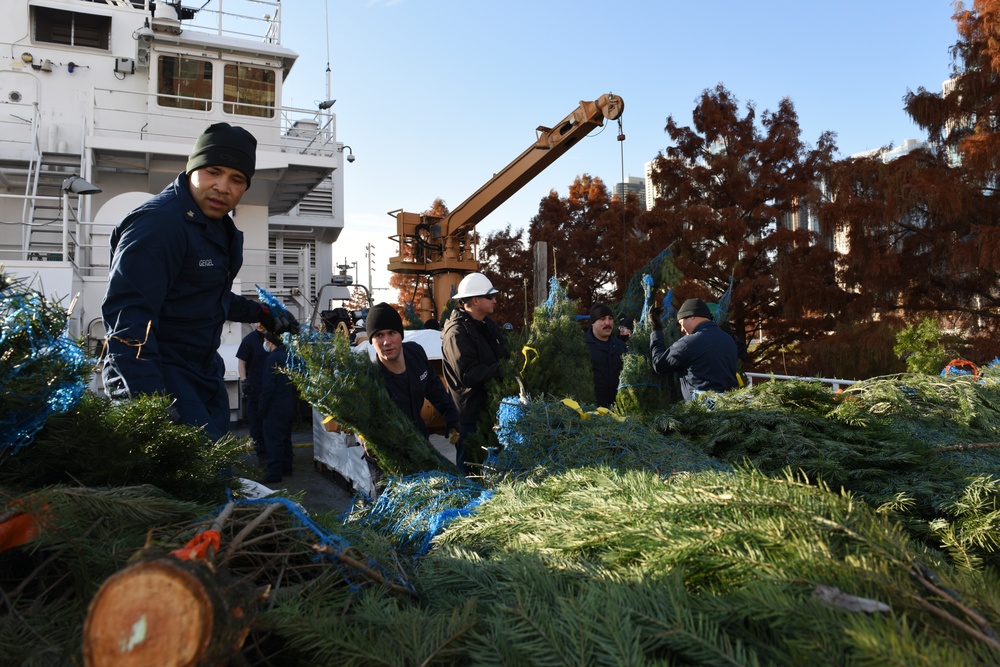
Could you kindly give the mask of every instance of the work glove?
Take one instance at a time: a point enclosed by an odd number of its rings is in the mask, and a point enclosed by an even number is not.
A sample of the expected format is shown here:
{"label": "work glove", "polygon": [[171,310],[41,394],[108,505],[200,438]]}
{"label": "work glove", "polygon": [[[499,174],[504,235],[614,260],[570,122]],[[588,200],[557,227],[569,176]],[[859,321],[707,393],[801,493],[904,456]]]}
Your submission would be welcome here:
{"label": "work glove", "polygon": [[249,396],[254,393],[255,387],[247,381],[245,380],[241,382],[241,390],[242,394],[245,398]]}
{"label": "work glove", "polygon": [[460,427],[453,427],[447,432],[446,437],[452,446],[457,446],[460,438]]}
{"label": "work glove", "polygon": [[265,329],[277,336],[287,332],[294,334],[299,332],[299,324],[295,318],[289,313],[284,315],[279,313],[273,312],[266,306],[262,305],[259,317],[259,322],[263,325]]}
{"label": "work glove", "polygon": [[662,329],[662,322],[661,320],[663,312],[663,307],[655,307],[648,310],[647,318],[652,331],[658,331]]}

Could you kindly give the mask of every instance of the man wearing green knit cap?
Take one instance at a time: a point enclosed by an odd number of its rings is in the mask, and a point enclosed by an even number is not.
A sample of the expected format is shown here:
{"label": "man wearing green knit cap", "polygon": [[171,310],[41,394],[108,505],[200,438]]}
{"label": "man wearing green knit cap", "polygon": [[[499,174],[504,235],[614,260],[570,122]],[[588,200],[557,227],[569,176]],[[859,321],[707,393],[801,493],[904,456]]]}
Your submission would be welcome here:
{"label": "man wearing green knit cap", "polygon": [[255,171],[256,140],[247,130],[224,123],[212,124],[196,141],[184,171],[162,192],[128,214],[112,233],[109,281],[102,308],[108,348],[102,371],[108,396],[119,401],[141,394],[166,394],[172,398],[176,422],[202,427],[215,439],[229,430],[229,398],[223,380],[224,364],[218,353],[225,321],[260,323],[274,333],[297,329],[296,321],[274,316],[261,304],[230,291],[243,260],[243,235],[230,216],[248,188]]}

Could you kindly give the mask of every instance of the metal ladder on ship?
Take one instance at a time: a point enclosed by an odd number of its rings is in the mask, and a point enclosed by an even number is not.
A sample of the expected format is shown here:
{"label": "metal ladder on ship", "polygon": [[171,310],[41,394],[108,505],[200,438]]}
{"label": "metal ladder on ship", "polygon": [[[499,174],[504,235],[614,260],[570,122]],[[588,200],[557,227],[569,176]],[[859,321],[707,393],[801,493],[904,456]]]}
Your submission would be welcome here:
{"label": "metal ladder on ship", "polygon": [[70,257],[62,257],[63,245],[63,215],[62,210],[63,182],[70,176],[80,173],[82,157],[78,154],[42,151],[30,164],[25,193],[24,220],[26,227],[23,237],[23,256],[29,260],[63,261],[73,259],[74,243],[68,244]]}

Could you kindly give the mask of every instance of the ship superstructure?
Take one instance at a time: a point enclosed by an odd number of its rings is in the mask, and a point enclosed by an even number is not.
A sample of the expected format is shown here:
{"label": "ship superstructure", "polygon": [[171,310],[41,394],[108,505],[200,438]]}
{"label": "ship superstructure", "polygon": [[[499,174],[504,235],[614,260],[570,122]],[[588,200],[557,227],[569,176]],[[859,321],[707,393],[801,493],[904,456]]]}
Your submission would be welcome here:
{"label": "ship superstructure", "polygon": [[[332,270],[332,245],[343,227],[343,144],[336,140],[336,116],[327,108],[310,110],[281,107],[282,88],[298,56],[280,43],[282,2],[259,1],[219,0],[196,11],[171,2],[144,0],[29,0],[6,13],[0,30],[0,254],[4,272],[30,280],[49,297],[73,305],[69,334],[86,340],[95,354],[104,336],[100,307],[107,281],[110,233],[117,222],[134,207],[162,190],[184,167],[195,138],[211,123],[222,121],[247,128],[258,139],[257,170],[251,187],[233,215],[245,237],[244,265],[235,289],[254,298],[258,284],[284,300],[300,318],[308,319],[319,290]],[[236,368],[225,352],[243,336],[238,324],[224,337],[223,357]],[[296,215],[305,197],[307,215]]]}

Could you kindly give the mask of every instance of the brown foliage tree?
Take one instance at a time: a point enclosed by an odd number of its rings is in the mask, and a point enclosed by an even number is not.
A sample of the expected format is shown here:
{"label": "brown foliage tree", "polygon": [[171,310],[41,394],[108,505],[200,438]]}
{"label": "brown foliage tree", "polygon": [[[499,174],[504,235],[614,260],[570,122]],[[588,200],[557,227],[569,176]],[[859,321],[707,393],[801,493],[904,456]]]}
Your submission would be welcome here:
{"label": "brown foliage tree", "polygon": [[500,292],[492,318],[501,324],[509,322],[518,330],[522,329],[530,317],[530,313],[533,309],[531,298],[533,288],[532,279],[532,253],[523,241],[524,230],[513,233],[509,224],[505,229],[489,233],[480,248],[480,271],[490,279],[493,286]]}
{"label": "brown foliage tree", "polygon": [[[972,10],[957,2],[954,16],[960,40],[952,47],[952,76],[943,94],[928,91],[921,87],[916,93],[908,91],[904,99],[906,110],[916,123],[928,132],[930,141],[937,146],[947,146],[960,156],[962,164],[975,173],[992,175],[1000,165],[1000,135],[997,131],[997,123],[1000,116],[1000,51],[1000,0],[975,0]],[[995,186],[990,177],[989,188]]]}
{"label": "brown foliage tree", "polygon": [[362,287],[355,285],[351,293],[351,297],[345,306],[352,311],[357,311],[369,309],[369,303],[367,290]]}
{"label": "brown foliage tree", "polygon": [[820,198],[819,179],[831,162],[835,147],[832,134],[823,133],[814,149],[801,141],[798,119],[791,101],[783,98],[775,112],[763,111],[758,130],[756,109],[751,102],[742,116],[738,100],[720,84],[713,90],[704,90],[693,113],[694,127],[682,127],[670,116],[664,128],[674,143],[656,158],[653,178],[658,198],[653,209],[641,217],[641,226],[647,230],[649,257],[669,246],[684,279],[672,288],[677,299],[697,297],[716,302],[734,279],[730,316],[736,334],[746,341],[763,331],[765,337],[752,351],[755,362],[765,366],[800,343],[821,336],[832,328],[843,296],[835,281],[833,252],[830,241],[815,232],[814,225],[793,222],[808,217],[808,206]]}
{"label": "brown foliage tree", "polygon": [[532,218],[529,228],[529,245],[533,246],[536,242],[547,242],[550,273],[557,274],[567,290],[568,297],[585,305],[600,301],[610,302],[618,290],[623,289],[626,281],[622,279],[624,245],[622,240],[623,226],[620,204],[613,206],[611,194],[600,178],[584,174],[575,179],[566,198],[560,198],[554,190],[540,202],[538,214]]}
{"label": "brown foliage tree", "polygon": [[887,164],[877,157],[842,161],[830,171],[831,201],[822,207],[824,225],[841,235],[849,251],[840,259],[840,279],[854,293],[850,311],[853,319],[867,319],[873,312],[894,313],[910,321],[938,313],[947,326],[975,327],[997,317],[997,288],[1000,283],[1000,238],[998,201],[979,186],[977,177],[966,168],[949,166],[946,150],[917,150]]}
{"label": "brown foliage tree", "polygon": [[1000,327],[1000,202],[996,198],[997,169],[1000,164],[1000,134],[997,130],[1000,106],[1000,0],[977,0],[972,11],[957,4],[958,43],[953,47],[953,76],[941,94],[919,89],[905,97],[906,111],[928,134],[931,146],[887,163],[876,157],[843,161],[830,174],[831,201],[823,206],[823,224],[832,232],[841,233],[850,250],[841,260],[841,279],[855,294],[852,312],[859,319],[874,311],[894,313],[910,322],[935,314],[944,327],[963,329],[970,339],[995,339]]}

